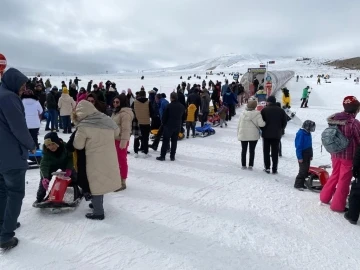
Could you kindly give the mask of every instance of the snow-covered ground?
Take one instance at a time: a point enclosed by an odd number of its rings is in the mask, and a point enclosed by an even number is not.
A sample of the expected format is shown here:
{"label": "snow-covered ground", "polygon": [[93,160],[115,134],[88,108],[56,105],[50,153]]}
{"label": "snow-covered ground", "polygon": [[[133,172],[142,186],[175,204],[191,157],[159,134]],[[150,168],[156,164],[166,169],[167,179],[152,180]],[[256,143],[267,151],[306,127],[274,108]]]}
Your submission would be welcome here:
{"label": "snow-covered ground", "polygon": [[[28,185],[20,219],[22,226],[17,232],[20,242],[18,247],[5,254],[0,254],[0,269],[12,270],[41,269],[81,270],[114,269],[205,269],[267,270],[314,269],[360,269],[360,228],[349,224],[341,214],[331,212],[327,206],[319,206],[318,194],[310,192],[300,192],[292,188],[298,169],[294,146],[294,137],[302,121],[309,119],[316,121],[317,129],[313,135],[314,149],[314,165],[330,164],[330,157],[326,152],[320,153],[320,135],[326,124],[325,120],[327,116],[342,109],[342,99],[347,95],[358,95],[360,88],[351,81],[333,79],[331,84],[316,85],[316,79],[307,79],[296,82],[293,78],[288,84],[292,98],[292,107],[297,113],[297,118],[289,123],[282,141],[284,156],[280,159],[278,176],[263,173],[262,146],[261,140],[257,146],[254,172],[240,169],[240,157],[241,147],[236,135],[238,116],[244,108],[239,109],[235,117],[225,129],[216,128],[215,136],[179,141],[176,162],[167,161],[162,163],[154,159],[159,153],[151,152],[151,159],[135,159],[132,154],[128,157],[130,170],[127,191],[105,195],[106,220],[102,221],[89,221],[84,216],[89,212],[88,205],[84,200],[75,211],[52,214],[32,208],[39,180],[39,170],[30,170],[27,174]],[[143,83],[147,89],[162,86],[163,92],[171,92],[180,81],[178,76],[145,78],[145,81],[126,77],[118,80],[119,89],[136,88]],[[313,86],[308,109],[299,109],[302,89],[307,85]],[[69,135],[62,135],[63,140],[67,139]],[[100,80],[106,81],[107,77],[103,76]],[[60,82],[61,78],[52,78]],[[42,129],[41,136],[46,133]]]}

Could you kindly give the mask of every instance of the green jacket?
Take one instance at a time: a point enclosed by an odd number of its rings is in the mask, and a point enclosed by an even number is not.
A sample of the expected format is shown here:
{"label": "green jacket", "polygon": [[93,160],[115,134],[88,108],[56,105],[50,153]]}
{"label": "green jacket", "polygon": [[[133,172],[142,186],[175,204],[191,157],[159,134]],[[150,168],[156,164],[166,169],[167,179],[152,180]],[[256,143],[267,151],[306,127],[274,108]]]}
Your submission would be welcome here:
{"label": "green jacket", "polygon": [[73,170],[74,166],[73,165],[73,156],[72,152],[68,151],[66,147],[66,143],[62,142],[59,148],[60,148],[61,153],[58,157],[56,153],[52,152],[49,150],[44,146],[43,152],[43,156],[41,160],[40,167],[41,176],[42,178],[46,178],[50,180],[52,176],[51,174],[56,171],[60,169],[64,172],[67,168]]}
{"label": "green jacket", "polygon": [[308,93],[309,89],[308,88],[304,88],[303,90],[302,99],[304,99],[308,98]]}

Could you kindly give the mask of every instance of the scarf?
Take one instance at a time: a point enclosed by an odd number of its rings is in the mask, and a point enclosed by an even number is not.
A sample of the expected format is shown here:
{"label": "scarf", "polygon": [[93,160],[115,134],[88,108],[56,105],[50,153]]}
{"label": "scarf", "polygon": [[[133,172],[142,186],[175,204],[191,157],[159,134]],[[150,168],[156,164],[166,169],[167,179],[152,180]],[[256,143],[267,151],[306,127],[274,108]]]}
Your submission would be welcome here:
{"label": "scarf", "polygon": [[108,116],[100,112],[96,112],[93,114],[89,115],[82,120],[77,124],[77,127],[88,127],[113,130],[119,129],[116,123]]}

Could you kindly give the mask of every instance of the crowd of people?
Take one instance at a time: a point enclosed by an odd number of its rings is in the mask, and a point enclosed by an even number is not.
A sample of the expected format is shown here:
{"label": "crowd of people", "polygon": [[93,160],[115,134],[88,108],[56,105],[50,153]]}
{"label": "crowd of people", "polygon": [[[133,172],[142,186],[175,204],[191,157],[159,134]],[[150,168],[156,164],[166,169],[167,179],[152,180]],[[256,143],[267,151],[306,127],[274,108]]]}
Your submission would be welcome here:
{"label": "crowd of people", "polygon": [[[29,152],[35,153],[40,147],[38,136],[42,120],[46,120],[45,130],[49,132],[45,135],[40,166],[40,179],[34,207],[45,201],[52,174],[60,169],[79,187],[86,200],[90,200],[91,213],[86,214],[86,219],[101,220],[105,218],[103,200],[105,194],[122,191],[127,188],[128,168],[127,156],[129,152],[130,136],[134,136],[133,148],[135,159],[141,155],[145,158],[150,158],[149,149],[156,151],[162,138],[161,154],[155,160],[164,161],[169,152],[171,161],[175,161],[179,133],[186,133],[186,138],[196,137],[195,129],[197,120],[202,127],[208,122],[211,101],[215,112],[220,118],[220,127],[225,127],[236,113],[236,106],[246,105],[239,118],[237,137],[242,146],[241,161],[242,169],[253,170],[257,143],[262,138],[264,170],[266,174],[278,174],[278,160],[281,155],[281,138],[285,133],[287,123],[290,119],[284,109],[291,108],[290,91],[284,87],[282,103],[277,102],[275,96],[267,96],[261,84],[257,85],[256,93],[253,97],[249,97],[240,83],[204,82],[200,85],[181,84],[170,94],[168,102],[166,94],[160,93],[156,87],[147,92],[143,87],[133,95],[132,89],[117,91],[115,83],[108,81],[97,85],[90,81],[86,89],[78,86],[80,79],[76,77],[69,87],[63,81],[60,89],[52,85],[49,79],[44,83],[38,77],[30,80],[18,70],[11,68],[3,75],[0,90],[0,146],[3,150],[0,154],[0,246],[5,250],[16,246],[18,242],[14,232],[20,225],[18,221],[25,190],[25,174],[28,167],[27,160]],[[352,175],[357,178],[360,174],[360,132],[360,122],[355,118],[360,108],[360,104],[355,97],[346,97],[343,102],[344,112],[331,116],[328,121],[330,125],[337,125],[349,141],[347,148],[340,153],[332,153],[333,172],[320,196],[322,202],[327,203],[331,202],[331,209],[335,211],[347,211],[345,216],[351,223],[356,223],[359,216],[359,183],[352,184],[350,209],[344,209]],[[296,154],[299,165],[299,172],[295,180],[294,188],[302,191],[307,188],[305,183],[313,155],[311,133],[315,131],[315,123],[310,120],[305,120],[295,139]],[[66,134],[71,134],[70,139],[66,142],[59,137],[60,128]],[[157,130],[153,143],[149,146],[149,138],[152,130]],[[258,110],[259,102],[267,102],[263,110]],[[248,148],[250,157],[247,163]]]}

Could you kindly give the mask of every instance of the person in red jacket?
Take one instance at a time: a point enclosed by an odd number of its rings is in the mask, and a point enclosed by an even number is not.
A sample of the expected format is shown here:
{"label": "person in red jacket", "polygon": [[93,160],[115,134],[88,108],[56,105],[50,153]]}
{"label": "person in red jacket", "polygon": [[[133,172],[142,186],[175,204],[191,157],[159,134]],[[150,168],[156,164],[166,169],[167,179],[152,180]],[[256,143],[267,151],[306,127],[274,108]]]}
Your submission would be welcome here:
{"label": "person in red jacket", "polygon": [[342,134],[350,141],[346,149],[338,153],[331,154],[333,172],[320,193],[320,198],[321,202],[327,204],[331,202],[330,209],[336,212],[345,212],[346,200],[349,193],[349,188],[352,177],[352,173],[353,161],[357,147],[360,145],[360,122],[356,118],[357,115],[360,109],[360,102],[353,96],[348,96],[344,98],[343,103],[344,111],[330,116],[327,120],[330,125],[337,125]]}

